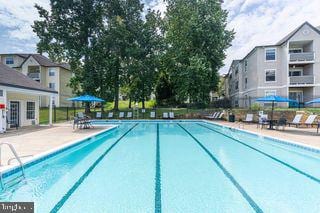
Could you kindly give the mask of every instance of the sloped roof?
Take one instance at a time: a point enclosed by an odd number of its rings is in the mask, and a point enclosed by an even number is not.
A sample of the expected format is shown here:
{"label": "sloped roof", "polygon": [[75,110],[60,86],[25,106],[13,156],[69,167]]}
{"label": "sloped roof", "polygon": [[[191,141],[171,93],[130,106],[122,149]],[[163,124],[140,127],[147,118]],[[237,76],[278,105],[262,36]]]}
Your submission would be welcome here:
{"label": "sloped roof", "polygon": [[33,80],[27,76],[5,65],[0,63],[0,85],[18,88],[40,91],[52,93],[58,93],[58,92],[49,88],[43,86],[38,82]]}
{"label": "sloped roof", "polygon": [[308,22],[306,22],[304,23],[297,28],[282,39],[275,45],[281,45],[288,41],[293,35],[294,37],[294,33],[295,34],[305,25],[307,25],[314,30],[320,34],[320,32],[319,28],[317,28],[312,25]]}
{"label": "sloped roof", "polygon": [[68,64],[68,66],[64,63],[57,63],[53,62],[48,58],[40,54],[29,54],[28,57],[26,57],[24,61],[20,66],[20,67],[29,59],[27,58],[33,57],[41,66],[48,67],[61,67],[65,69],[70,70],[70,66]]}

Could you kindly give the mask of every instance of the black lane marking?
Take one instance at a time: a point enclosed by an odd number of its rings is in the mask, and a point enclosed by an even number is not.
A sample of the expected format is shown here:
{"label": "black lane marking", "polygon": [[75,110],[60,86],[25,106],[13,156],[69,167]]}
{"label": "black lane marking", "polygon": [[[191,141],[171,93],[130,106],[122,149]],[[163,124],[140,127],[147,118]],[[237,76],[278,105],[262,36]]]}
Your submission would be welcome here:
{"label": "black lane marking", "polygon": [[316,182],[316,183],[320,184],[320,179],[317,178],[295,167],[281,160],[266,153],[247,144],[242,142],[241,141],[234,138],[226,134],[220,132],[204,125],[198,123],[198,125],[199,125],[210,130],[218,133],[233,140],[238,143],[242,144],[242,145],[255,151],[277,162],[294,171],[306,177],[311,180]]}
{"label": "black lane marking", "polygon": [[50,212],[52,213],[54,212],[58,212],[65,203],[69,198],[77,189],[82,183],[90,174],[95,168],[103,159],[122,139],[138,125],[138,123],[137,123],[126,132],[115,142],[93,163],[88,169],[78,180],[69,190],[56,204],[52,209]]}
{"label": "black lane marking", "polygon": [[192,137],[195,142],[199,145],[214,162],[222,171],[224,174],[232,183],[238,190],[247,201],[250,205],[255,211],[256,212],[262,213],[263,212],[262,210],[257,204],[248,194],[244,189],[236,180],[219,161],[220,160],[216,159],[212,153],[196,138],[187,130],[182,126],[180,124],[176,124],[178,125],[191,137]]}
{"label": "black lane marking", "polygon": [[156,166],[155,183],[155,213],[161,213],[161,176],[161,172],[160,155],[160,144],[159,127],[159,123],[157,123],[157,133],[156,150]]}

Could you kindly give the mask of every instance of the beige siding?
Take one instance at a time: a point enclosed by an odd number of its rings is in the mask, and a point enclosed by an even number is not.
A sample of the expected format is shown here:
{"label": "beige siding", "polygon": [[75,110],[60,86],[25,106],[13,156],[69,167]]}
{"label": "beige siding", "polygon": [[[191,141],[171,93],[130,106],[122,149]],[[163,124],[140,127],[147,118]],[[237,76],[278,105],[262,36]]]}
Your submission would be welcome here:
{"label": "beige siding", "polygon": [[72,91],[72,90],[68,85],[72,76],[72,72],[63,68],[60,68],[59,77],[60,81],[59,86],[60,84],[59,91],[60,106],[70,106],[70,101],[65,100],[73,96]]}

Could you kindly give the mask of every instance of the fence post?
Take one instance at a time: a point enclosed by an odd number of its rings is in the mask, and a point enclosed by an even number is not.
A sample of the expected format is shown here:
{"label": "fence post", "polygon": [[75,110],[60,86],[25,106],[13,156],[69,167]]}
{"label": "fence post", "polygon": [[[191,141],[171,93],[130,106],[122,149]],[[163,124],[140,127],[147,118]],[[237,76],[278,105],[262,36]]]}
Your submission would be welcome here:
{"label": "fence post", "polygon": [[54,123],[56,123],[56,105],[54,105]]}
{"label": "fence post", "polygon": [[66,120],[69,121],[69,107],[67,105],[67,111]]}

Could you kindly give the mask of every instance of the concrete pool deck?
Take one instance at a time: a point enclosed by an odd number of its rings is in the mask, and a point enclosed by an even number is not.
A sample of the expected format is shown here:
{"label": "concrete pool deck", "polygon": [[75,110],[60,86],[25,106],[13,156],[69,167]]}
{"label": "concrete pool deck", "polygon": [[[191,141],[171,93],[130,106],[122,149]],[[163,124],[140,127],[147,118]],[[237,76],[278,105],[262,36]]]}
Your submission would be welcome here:
{"label": "concrete pool deck", "polygon": [[272,130],[257,128],[257,124],[246,124],[238,122],[232,123],[224,121],[213,121],[213,123],[215,123],[235,128],[243,129],[249,131],[265,136],[269,136],[298,143],[308,145],[316,148],[320,148],[320,132],[318,135],[316,128],[307,128],[303,127],[299,128],[294,127],[290,127],[286,126],[284,132],[280,126],[280,130]]}
{"label": "concrete pool deck", "polygon": [[[19,156],[22,156],[21,160],[24,162],[28,160],[32,157],[39,154],[44,153],[64,145],[90,136],[113,127],[112,125],[104,126],[99,126],[94,128],[88,129],[77,129],[73,130],[72,124],[68,123],[55,124],[55,125],[51,127],[47,126],[40,126],[34,127],[22,128],[18,130],[10,130],[9,132],[0,135],[0,143],[5,142],[13,145],[17,152]],[[1,160],[3,166],[6,167],[9,160],[13,158],[13,154],[9,150],[8,146],[3,146]],[[14,160],[12,160],[11,165],[15,165],[17,162]]]}

